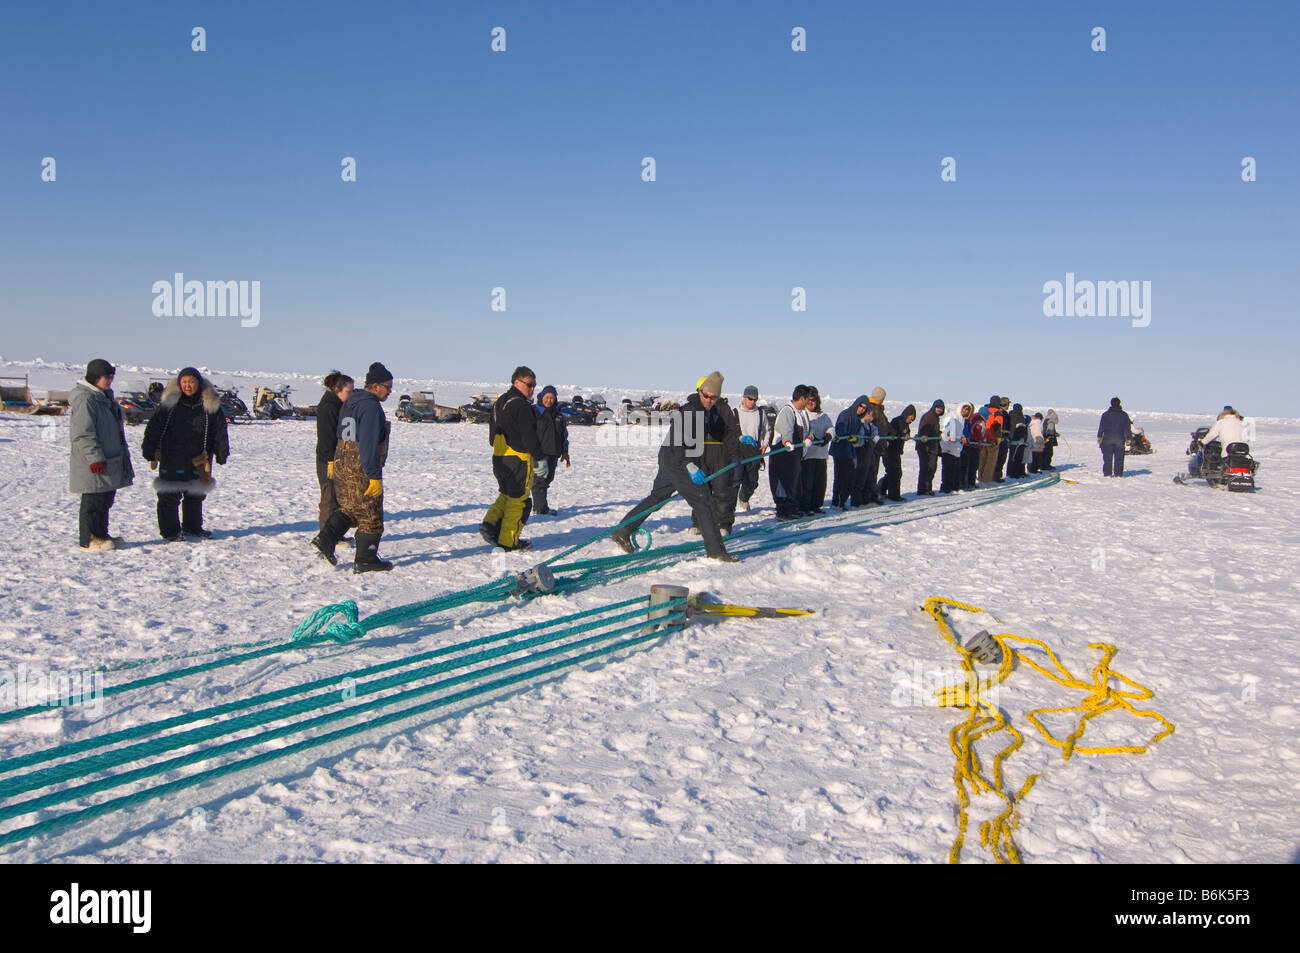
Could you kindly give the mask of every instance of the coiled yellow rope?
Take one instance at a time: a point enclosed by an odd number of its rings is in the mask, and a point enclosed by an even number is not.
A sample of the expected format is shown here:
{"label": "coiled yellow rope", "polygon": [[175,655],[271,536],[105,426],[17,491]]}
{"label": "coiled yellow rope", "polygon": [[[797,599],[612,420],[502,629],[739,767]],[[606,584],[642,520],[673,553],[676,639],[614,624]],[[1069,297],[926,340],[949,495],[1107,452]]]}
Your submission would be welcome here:
{"label": "coiled yellow rope", "polygon": [[[944,606],[974,613],[985,613],[975,606],[937,596],[927,599],[924,608],[934,619],[943,638],[959,653],[966,680],[963,685],[945,687],[936,692],[941,706],[970,709],[967,720],[953,728],[948,739],[956,761],[954,776],[959,806],[958,832],[949,854],[949,863],[958,863],[967,833],[971,794],[992,793],[1003,800],[1006,808],[992,820],[980,824],[980,841],[998,863],[1021,863],[1021,858],[1013,835],[1019,824],[1018,807],[1041,775],[1030,775],[1014,795],[1005,790],[1002,763],[1022,746],[1024,738],[998,706],[989,704],[981,694],[1009,677],[1017,660],[1063,687],[1087,693],[1077,705],[1031,710],[1025,715],[1048,743],[1062,750],[1065,761],[1075,753],[1096,754],[1141,753],[1174,731],[1176,727],[1156,711],[1137,708],[1132,702],[1150,700],[1155,693],[1109,667],[1118,647],[1105,643],[1090,643],[1089,647],[1101,650],[1102,658],[1092,670],[1092,683],[1075,678],[1043,641],[1006,633],[992,636],[1002,650],[1002,660],[995,674],[981,679],[976,671],[972,654],[961,644],[944,613]],[[1108,745],[1086,746],[1078,744],[1089,720],[1120,708],[1136,717],[1159,720],[1163,728],[1143,745]],[[993,758],[991,779],[983,773],[974,745],[977,740],[1000,731],[1006,731],[1011,741]],[[1080,712],[1076,728],[1063,741],[1052,734],[1039,719],[1040,715],[1067,712]],[[1055,670],[1049,670],[1029,656],[1013,649],[1010,641],[1043,649]],[[1132,690],[1111,686],[1112,677]]]}

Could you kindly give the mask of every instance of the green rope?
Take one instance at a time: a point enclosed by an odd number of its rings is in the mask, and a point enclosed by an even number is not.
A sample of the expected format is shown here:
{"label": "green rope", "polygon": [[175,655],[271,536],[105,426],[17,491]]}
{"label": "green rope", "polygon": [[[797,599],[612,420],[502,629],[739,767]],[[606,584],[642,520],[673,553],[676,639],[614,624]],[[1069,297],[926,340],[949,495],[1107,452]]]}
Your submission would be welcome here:
{"label": "green rope", "polygon": [[[514,660],[472,673],[353,707],[341,713],[331,713],[298,725],[272,730],[256,737],[259,742],[317,725],[327,721],[362,713],[483,676],[500,673],[524,664],[591,645],[618,635],[636,631],[641,634],[572,657],[523,671],[450,696],[372,718],[318,737],[305,739],[280,749],[264,753],[46,820],[0,835],[0,847],[190,787],[308,749],[444,707],[543,675],[575,666],[654,639],[661,639],[681,629],[686,613],[680,612],[666,616],[659,631],[645,632],[646,624],[642,623]],[[128,773],[120,783],[125,783],[209,758],[243,741],[185,755],[148,769]],[[118,786],[97,782],[82,789]]]}
{"label": "green rope", "polygon": [[[617,603],[523,626],[503,632],[464,641],[412,656],[372,665],[298,685],[132,727],[6,760],[0,764],[1,773],[114,744],[118,742],[152,735],[183,725],[212,718],[337,685],[346,681],[416,664],[435,658],[511,639],[523,634],[557,626],[636,605],[644,606],[648,599],[643,596]],[[70,769],[90,760],[82,759],[46,771],[51,773],[34,772],[26,776],[0,781],[0,797],[42,786],[28,783],[31,778],[50,778],[50,783],[76,776]],[[633,617],[646,611],[642,608],[600,620],[600,626]],[[105,766],[96,762],[93,771]]]}
{"label": "green rope", "polygon": [[[36,798],[0,809],[0,819],[15,817],[88,794],[151,777],[176,768],[344,718],[562,654],[645,627],[639,623],[476,670],[359,705],[335,711],[173,758],[167,761]],[[339,703],[331,693],[98,755],[0,782],[0,793],[18,793],[103,771],[133,761]],[[124,806],[255,764],[403,717],[448,704],[552,670],[580,662],[568,659],[416,708],[392,714],[323,736],[117,799],[0,836],[0,845],[114,809],[108,805]],[[508,578],[473,589],[383,611],[359,623],[354,602],[322,607],[297,628],[292,645],[312,644],[327,639],[347,641],[380,626],[503,593],[513,582]],[[556,566],[571,577],[557,580],[556,591],[627,577],[671,566],[701,547],[703,543],[689,543],[631,555],[600,558]],[[371,694],[437,675],[468,668],[503,655],[512,655],[607,625],[621,617],[613,617],[544,636],[524,640],[357,686],[357,694]],[[411,657],[312,682],[307,684],[180,717],[187,722],[307,692],[362,674],[411,665],[427,658],[513,637],[520,631],[512,630]],[[997,501],[1059,482],[1058,473],[1001,489],[960,505],[900,513],[901,519],[839,521],[828,525],[849,527],[907,522]],[[827,521],[808,519],[733,533],[732,539],[747,537],[744,550],[748,555],[786,545],[794,539],[827,529]],[[75,743],[79,751],[106,745],[116,740],[155,733],[182,722],[166,720]],[[664,634],[653,632],[579,657],[593,657]],[[70,745],[60,750],[24,756],[24,764],[72,754]],[[177,676],[180,672],[132,682],[132,688]],[[224,660],[190,668],[196,672],[234,661]],[[611,611],[616,606],[574,614],[583,616]],[[560,619],[532,625],[531,629],[553,627]],[[11,770],[19,765],[13,759],[0,770]],[[572,554],[595,540],[567,549]],[[328,622],[342,612],[345,622]],[[642,615],[640,610],[623,615]]]}
{"label": "green rope", "polygon": [[[323,607],[298,626],[288,642],[277,640],[261,644],[262,648],[104,688],[101,695],[107,697],[241,663],[330,641],[347,642],[377,628],[474,602],[498,600],[508,594],[514,586],[514,577],[506,577],[471,589],[450,593],[434,599],[381,611],[358,623],[356,603],[349,602]],[[0,723],[51,710],[47,705],[33,705],[27,707],[0,712]],[[347,621],[330,623],[323,631],[319,631],[326,621],[338,612],[344,614]]]}

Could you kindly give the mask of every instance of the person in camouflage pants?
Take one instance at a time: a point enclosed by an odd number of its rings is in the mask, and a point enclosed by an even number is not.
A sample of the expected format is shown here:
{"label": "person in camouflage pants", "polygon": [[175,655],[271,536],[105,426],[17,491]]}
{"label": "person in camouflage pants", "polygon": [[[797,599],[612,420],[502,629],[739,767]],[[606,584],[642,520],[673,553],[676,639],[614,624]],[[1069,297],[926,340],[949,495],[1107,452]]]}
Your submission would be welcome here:
{"label": "person in camouflage pants", "polygon": [[392,393],[393,375],[377,361],[368,370],[364,390],[354,390],[339,413],[338,440],[328,475],[333,481],[340,509],[327,520],[325,527],[311,542],[324,559],[336,566],[335,548],[349,527],[356,526],[354,573],[391,570],[392,563],[378,558],[377,549],[383,530],[383,469],[388,455],[390,428],[381,404]]}
{"label": "person in camouflage pants", "polygon": [[[359,534],[382,535],[384,529],[383,514],[383,495],[366,496],[370,480],[363,469],[359,446],[356,442],[340,441],[337,447],[333,469],[335,488],[340,508],[354,524]],[[385,437],[379,445],[379,458],[381,466],[386,462],[388,441]]]}

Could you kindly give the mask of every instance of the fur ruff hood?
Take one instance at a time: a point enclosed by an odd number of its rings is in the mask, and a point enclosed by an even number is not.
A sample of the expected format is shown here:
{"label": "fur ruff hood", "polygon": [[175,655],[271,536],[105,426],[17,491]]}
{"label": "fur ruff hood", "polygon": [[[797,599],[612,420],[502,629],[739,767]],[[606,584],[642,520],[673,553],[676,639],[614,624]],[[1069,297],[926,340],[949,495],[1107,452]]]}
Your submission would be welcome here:
{"label": "fur ruff hood", "polygon": [[[220,400],[212,383],[205,378],[201,378],[199,392],[205,412],[210,414],[220,412],[221,408]],[[170,410],[175,407],[182,395],[179,384],[179,378],[169,383],[163,393],[160,402],[161,406]]]}

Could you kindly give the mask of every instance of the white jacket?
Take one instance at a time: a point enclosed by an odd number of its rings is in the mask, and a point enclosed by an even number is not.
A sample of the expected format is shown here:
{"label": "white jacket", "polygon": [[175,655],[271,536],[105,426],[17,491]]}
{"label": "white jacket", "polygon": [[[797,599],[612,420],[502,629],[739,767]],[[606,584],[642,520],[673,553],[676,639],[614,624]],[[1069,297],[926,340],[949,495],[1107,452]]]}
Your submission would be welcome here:
{"label": "white jacket", "polygon": [[786,441],[793,441],[793,436],[796,426],[802,429],[804,438],[808,437],[809,419],[806,409],[796,409],[791,402],[781,409],[774,424],[774,431],[771,443],[775,446]]}
{"label": "white jacket", "polygon": [[962,449],[962,437],[965,421],[960,414],[960,407],[948,413],[942,424],[942,439],[940,443],[941,453],[959,457]]}
{"label": "white jacket", "polygon": [[1217,439],[1225,451],[1229,444],[1236,442],[1245,442],[1244,433],[1244,427],[1242,418],[1233,414],[1229,414],[1216,421],[1214,425],[1203,439],[1203,446]]}
{"label": "white jacket", "polygon": [[1028,445],[1032,452],[1041,452],[1045,447],[1045,423],[1044,419],[1031,417],[1028,422]]}
{"label": "white jacket", "polygon": [[[829,414],[823,412],[813,418],[810,413],[809,430],[808,435],[818,440],[824,437],[828,431],[833,431],[833,421]],[[829,455],[830,448],[829,444],[821,446],[815,444],[805,449],[803,460],[827,459]]]}
{"label": "white jacket", "polygon": [[766,449],[770,441],[770,434],[764,410],[761,406],[757,405],[751,410],[746,410],[742,405],[736,406],[735,411],[742,437],[747,436],[753,437],[762,449]]}

